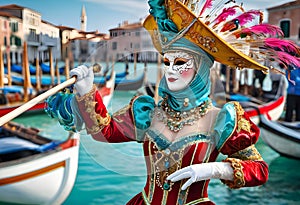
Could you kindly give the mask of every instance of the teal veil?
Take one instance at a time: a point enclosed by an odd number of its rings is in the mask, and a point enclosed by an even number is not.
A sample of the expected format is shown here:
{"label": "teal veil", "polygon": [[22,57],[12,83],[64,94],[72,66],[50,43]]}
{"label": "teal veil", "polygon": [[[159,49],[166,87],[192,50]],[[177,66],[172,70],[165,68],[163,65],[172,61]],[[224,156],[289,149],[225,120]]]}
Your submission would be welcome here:
{"label": "teal veil", "polygon": [[[181,35],[176,26],[171,20],[167,18],[166,10],[164,6],[164,0],[149,0],[150,13],[155,19],[158,25],[160,38],[164,40],[169,46],[162,46],[162,52],[164,53],[170,51],[183,51],[188,53],[192,55],[196,64],[197,68],[197,72],[189,86],[182,90],[174,92],[169,90],[165,77],[163,77],[160,83],[159,88],[159,95],[164,98],[166,98],[169,105],[173,110],[180,111],[186,111],[198,106],[205,101],[209,100],[210,88],[210,68],[213,64],[214,60],[213,57],[204,51],[198,46],[182,36]],[[184,106],[184,101],[186,98],[190,100],[188,106]]]}

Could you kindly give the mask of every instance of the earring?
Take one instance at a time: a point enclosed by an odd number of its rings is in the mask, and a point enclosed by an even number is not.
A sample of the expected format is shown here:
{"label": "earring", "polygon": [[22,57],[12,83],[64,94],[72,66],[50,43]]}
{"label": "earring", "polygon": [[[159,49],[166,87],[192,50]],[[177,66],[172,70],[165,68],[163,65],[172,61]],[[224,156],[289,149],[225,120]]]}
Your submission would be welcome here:
{"label": "earring", "polygon": [[185,98],[184,101],[183,105],[186,107],[187,107],[189,103],[189,99],[187,98]]}

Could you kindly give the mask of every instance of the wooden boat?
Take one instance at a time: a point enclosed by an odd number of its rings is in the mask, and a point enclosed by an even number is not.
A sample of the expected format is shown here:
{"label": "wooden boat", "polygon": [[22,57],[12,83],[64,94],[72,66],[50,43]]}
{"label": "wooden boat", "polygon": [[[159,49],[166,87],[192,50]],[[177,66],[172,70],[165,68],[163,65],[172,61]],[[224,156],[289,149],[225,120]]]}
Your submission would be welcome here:
{"label": "wooden boat", "polygon": [[[2,88],[0,88],[1,93],[0,94],[0,116],[2,116],[10,112],[23,104],[24,104],[23,87],[24,86],[6,86]],[[40,102],[35,105],[26,112],[26,113],[33,112],[39,112],[43,111],[45,106],[45,102]],[[33,97],[37,95],[36,94],[32,88],[29,88],[28,91],[29,95]]]}
{"label": "wooden boat", "polygon": [[[41,87],[48,87],[53,85],[52,83],[52,79],[50,75],[48,74],[43,74],[41,77],[40,84],[41,82]],[[24,83],[24,79],[20,74],[14,73],[13,72],[12,78],[11,76],[13,84],[22,85]],[[30,78],[31,84],[35,86],[37,84],[37,80],[36,76],[30,76]],[[66,81],[66,77],[63,75],[59,77],[60,82],[62,82]],[[54,85],[58,84],[58,80],[57,76],[54,76]]]}
{"label": "wooden boat", "polygon": [[115,86],[115,90],[122,91],[136,90],[140,88],[141,88],[142,84],[143,85],[146,73],[146,69],[144,69],[142,73],[138,76],[136,78],[136,75],[128,75],[125,77],[116,78]]}
{"label": "wooden boat", "polygon": [[79,134],[75,133],[71,133],[68,139],[64,141],[54,140],[43,137],[38,134],[38,130],[33,128],[27,128],[15,123],[9,122],[1,127],[0,134],[0,202],[4,203],[23,204],[62,204],[71,192],[77,175],[79,147]]}
{"label": "wooden boat", "polygon": [[260,120],[259,115],[262,114],[269,116],[270,119],[274,120],[278,120],[281,116],[284,109],[285,103],[285,99],[286,99],[285,95],[281,95],[280,97],[271,101],[267,102],[256,100],[253,97],[253,101],[240,101],[236,99],[231,97],[230,100],[234,100],[239,102],[245,111],[249,116],[254,123],[258,125]]}
{"label": "wooden boat", "polygon": [[[21,65],[13,64],[11,66],[11,72],[15,72],[21,74],[22,74],[23,70],[22,66]],[[36,68],[34,66],[30,65],[29,64],[29,68],[30,74],[36,74]],[[7,68],[3,68],[5,69],[5,73],[7,73]]]}
{"label": "wooden boat", "polygon": [[265,115],[260,115],[260,119],[259,126],[261,130],[261,137],[266,144],[281,155],[288,157],[300,159],[300,122],[292,122],[292,123],[276,121],[271,120]]}

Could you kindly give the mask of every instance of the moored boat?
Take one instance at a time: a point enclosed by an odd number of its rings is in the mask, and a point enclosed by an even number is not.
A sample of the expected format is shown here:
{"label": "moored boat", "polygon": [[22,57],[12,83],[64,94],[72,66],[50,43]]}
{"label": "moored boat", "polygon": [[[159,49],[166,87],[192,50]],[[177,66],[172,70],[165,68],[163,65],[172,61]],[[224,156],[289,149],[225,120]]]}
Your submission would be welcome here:
{"label": "moored boat", "polygon": [[261,130],[261,136],[263,140],[267,145],[280,154],[288,157],[300,159],[300,122],[292,122],[292,123],[276,121],[271,120],[265,115],[260,115],[260,119],[259,126]]}
{"label": "moored boat", "polygon": [[259,101],[251,102],[253,101],[239,101],[239,102],[245,111],[249,116],[254,123],[258,125],[260,120],[260,119],[259,115],[262,114],[267,115],[270,119],[274,120],[278,120],[281,116],[285,106],[285,96],[280,96],[280,97],[269,102]]}
{"label": "moored boat", "polygon": [[142,87],[142,85],[143,85],[146,73],[146,67],[140,75],[128,75],[124,77],[122,77],[116,78],[115,83],[115,90],[123,91],[136,90]]}
{"label": "moored boat", "polygon": [[7,203],[30,204],[62,204],[71,192],[77,175],[79,147],[79,134],[75,133],[71,133],[67,140],[52,140],[39,135],[37,130],[33,128],[27,128],[13,122],[9,122],[2,126],[0,130],[0,191],[0,202]]}
{"label": "moored boat", "polygon": [[[24,104],[24,95],[23,90],[24,90],[23,86],[15,86],[17,85],[11,86],[6,86],[2,88],[0,88],[1,93],[0,96],[0,117],[12,111],[17,108],[23,104]],[[43,101],[38,103],[29,109],[28,109],[27,113],[35,111],[36,112],[42,112],[45,106],[45,102],[43,102]],[[37,95],[36,94],[33,88],[28,88],[28,94],[33,97]]]}

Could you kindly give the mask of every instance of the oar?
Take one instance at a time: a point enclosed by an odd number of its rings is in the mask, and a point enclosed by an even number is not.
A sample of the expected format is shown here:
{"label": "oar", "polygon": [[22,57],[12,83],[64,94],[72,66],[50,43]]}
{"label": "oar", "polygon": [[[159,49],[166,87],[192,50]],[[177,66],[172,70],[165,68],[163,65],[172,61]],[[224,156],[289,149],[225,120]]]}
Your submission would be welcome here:
{"label": "oar", "polygon": [[[58,85],[41,94],[27,102],[21,106],[17,108],[5,115],[0,118],[0,126],[1,126],[18,116],[34,106],[40,102],[53,95],[63,89],[75,83],[76,81],[76,76],[73,76],[73,77]],[[94,64],[92,67],[92,68],[94,72],[98,72],[101,70],[101,66],[98,64]]]}

